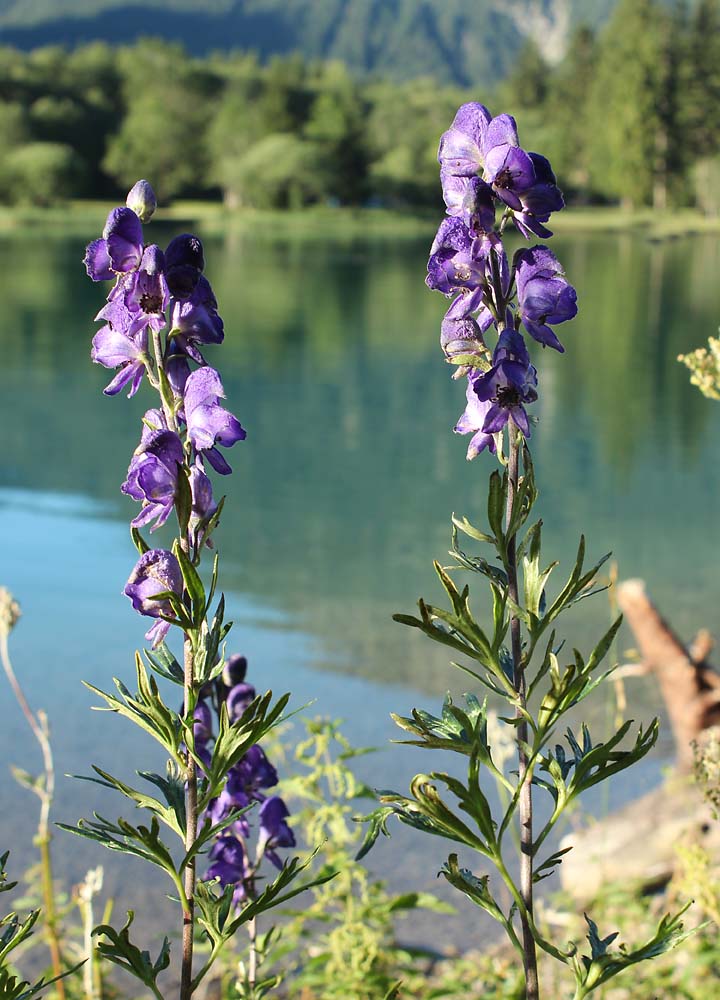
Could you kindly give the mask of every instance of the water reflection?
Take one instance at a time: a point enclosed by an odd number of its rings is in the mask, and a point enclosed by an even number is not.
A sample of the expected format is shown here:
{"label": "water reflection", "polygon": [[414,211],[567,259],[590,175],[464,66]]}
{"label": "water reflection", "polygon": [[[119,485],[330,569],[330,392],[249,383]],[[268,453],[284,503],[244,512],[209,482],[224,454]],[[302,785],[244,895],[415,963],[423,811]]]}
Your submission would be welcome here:
{"label": "water reflection", "polygon": [[[463,405],[463,394],[439,358],[436,341],[443,300],[422,288],[425,241],[294,236],[238,229],[206,240],[210,272],[226,322],[227,342],[215,353],[232,406],[248,429],[248,442],[236,448],[222,543],[226,586],[284,613],[320,640],[318,663],[334,670],[442,691],[449,683],[442,656],[389,622],[390,611],[408,607],[421,592],[434,593],[430,559],[446,551],[451,509],[483,519],[485,464],[465,468],[464,442],[448,433]],[[540,422],[533,439],[552,554],[567,556],[584,528],[594,551],[612,547],[625,575],[643,575],[682,628],[711,621],[718,594],[708,547],[718,483],[717,408],[694,392],[674,358],[714,331],[720,311],[717,240],[707,236],[652,242],[633,234],[557,237],[554,247],[578,289],[581,313],[562,333],[568,351],[562,358],[546,350],[541,360]],[[0,264],[6,277],[0,382],[6,417],[2,485],[91,496],[125,521],[131,508],[116,492],[138,434],[144,401],[101,396],[108,373],[87,361],[93,314],[103,297],[79,268],[84,240],[36,230],[1,237]],[[602,603],[589,612],[591,622],[603,624],[608,612]]]}
{"label": "water reflection", "polygon": [[[427,241],[296,236],[239,229],[206,239],[210,273],[226,321],[227,343],[207,357],[221,368],[231,407],[248,430],[248,441],[233,449],[227,513],[220,531],[224,584],[237,625],[235,646],[248,654],[258,683],[296,690],[296,705],[316,697],[316,711],[349,716],[349,734],[355,742],[387,744],[390,709],[405,710],[423,692],[429,708],[448,686],[462,687],[441,650],[389,620],[393,610],[409,610],[419,595],[439,596],[430,561],[446,552],[452,509],[483,522],[488,461],[465,464],[466,441],[449,433],[465,403],[462,387],[451,382],[436,345],[444,302],[421,285]],[[699,396],[674,358],[715,332],[720,314],[718,241],[704,236],[653,244],[634,234],[557,237],[554,246],[579,294],[581,313],[562,334],[567,354],[543,353],[538,426],[533,436],[548,556],[569,559],[584,529],[592,556],[612,547],[623,575],[642,575],[680,633],[713,624],[720,593],[712,543],[720,484],[719,407]],[[14,640],[18,664],[32,692],[52,712],[60,772],[86,771],[88,758],[107,763],[107,721],[91,713],[81,677],[106,686],[112,674],[129,678],[132,650],[144,628],[119,593],[134,559],[126,529],[134,507],[117,491],[136,441],[148,396],[130,401],[101,396],[110,374],[88,361],[93,317],[104,295],[85,278],[80,262],[87,237],[36,230],[0,235],[0,267],[4,276],[0,387],[4,416],[0,500],[4,529],[0,576],[24,604],[25,618]],[[596,597],[562,622],[570,642],[585,649],[608,621],[607,601]],[[374,862],[392,867],[395,888],[417,888],[418,844],[401,838]],[[367,781],[401,786],[420,765],[412,751],[370,760]],[[3,757],[26,766],[27,735],[18,714],[10,711],[2,743]],[[89,812],[87,786],[65,781],[61,789],[63,820]],[[638,717],[657,709],[657,694],[649,681],[630,691]],[[8,843],[29,842],[28,814],[18,811],[3,824]],[[69,878],[80,878],[83,861],[61,837],[57,847]],[[429,846],[422,888],[436,889],[437,850]],[[656,779],[657,763],[633,773],[633,787]],[[633,791],[616,783],[612,803]],[[118,729],[112,747],[130,738]],[[153,226],[161,243],[172,233]]]}

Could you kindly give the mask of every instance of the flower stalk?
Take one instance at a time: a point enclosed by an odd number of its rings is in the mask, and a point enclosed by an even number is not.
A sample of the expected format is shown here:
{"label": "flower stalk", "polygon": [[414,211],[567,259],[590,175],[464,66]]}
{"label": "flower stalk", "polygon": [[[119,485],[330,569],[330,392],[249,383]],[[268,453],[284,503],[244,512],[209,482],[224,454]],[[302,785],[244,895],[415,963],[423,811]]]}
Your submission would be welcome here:
{"label": "flower stalk", "polygon": [[[533,915],[533,825],[532,776],[527,753],[528,733],[525,670],[522,653],[520,616],[513,614],[510,619],[511,648],[514,686],[517,693],[516,717],[519,721],[517,727],[518,779],[519,783],[518,816],[520,831],[520,893],[525,907],[520,912],[523,955],[527,1000],[539,1000],[539,990],[536,945],[528,915]],[[508,466],[508,487],[505,523],[508,536],[507,555],[508,595],[515,606],[519,606],[517,555],[517,536],[512,531],[512,511],[518,489],[519,472],[520,433],[511,419],[508,423],[509,443]]]}
{"label": "flower stalk", "polygon": [[[469,692],[462,707],[447,696],[440,717],[415,708],[408,717],[392,716],[414,746],[459,754],[468,766],[465,779],[441,771],[414,776],[409,793],[383,792],[359,857],[371,848],[393,814],[406,825],[462,845],[481,866],[481,874],[459,866],[458,854],[450,853],[440,872],[467,899],[498,921],[522,958],[525,1000],[540,1000],[537,948],[572,969],[578,1000],[631,964],[672,948],[685,936],[678,916],[665,918],[652,942],[636,951],[609,949],[615,934],[602,938],[588,917],[590,954],[579,955],[576,943],[560,949],[537,927],[533,884],[556,873],[564,852],[539,853],[565,810],[583,791],[643,758],[657,741],[657,720],[639,730],[633,745],[624,745],[631,721],[602,742],[594,743],[585,724],[577,734],[567,728],[564,743],[552,745],[565,714],[585,699],[612,671],[599,672],[621,622],[617,619],[586,659],[575,649],[571,663],[560,665],[562,642],[556,642],[555,620],[592,592],[593,582],[607,555],[587,569],[583,537],[568,581],[553,595],[547,583],[557,563],[541,566],[541,521],[530,520],[538,492],[528,443],[535,420],[527,408],[538,399],[538,375],[528,347],[565,352],[554,328],[577,315],[576,295],[554,253],[545,245],[522,247],[508,260],[502,238],[510,222],[528,240],[553,236],[545,224],[565,203],[547,159],[520,147],[514,118],[504,114],[493,118],[483,104],[463,104],[440,141],[438,160],[447,213],[431,246],[426,284],[451,299],[441,326],[441,345],[446,361],[456,367],[453,378],[466,380],[466,407],[453,430],[470,437],[466,459],[473,460],[485,450],[499,461],[488,482],[487,526],[480,530],[466,518],[453,516],[451,566],[434,565],[451,606],[447,609],[419,600],[419,615],[395,614],[395,621],[417,629],[463,658],[457,665],[486,691],[484,700]],[[504,774],[502,744],[488,730],[488,696],[506,703],[500,722],[510,727],[518,759],[517,777]],[[469,573],[484,578],[491,595],[490,627],[479,623],[470,606],[470,585],[458,586],[454,576]],[[534,841],[533,789],[550,797],[550,818]],[[506,790],[496,817],[482,784],[486,777]],[[508,829],[519,847],[519,876],[515,879],[504,846]],[[509,890],[512,906],[497,900],[490,880],[495,873]],[[460,533],[481,552],[474,554],[461,547]]]}

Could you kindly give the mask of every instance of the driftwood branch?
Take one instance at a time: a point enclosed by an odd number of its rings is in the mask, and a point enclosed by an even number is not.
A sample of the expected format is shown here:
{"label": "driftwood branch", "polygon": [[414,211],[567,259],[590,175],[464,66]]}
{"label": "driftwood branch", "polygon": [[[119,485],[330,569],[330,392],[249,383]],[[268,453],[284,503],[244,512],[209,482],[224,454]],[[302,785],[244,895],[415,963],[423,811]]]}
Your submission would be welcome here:
{"label": "driftwood branch", "polygon": [[700,631],[689,648],[682,643],[648,597],[642,581],[635,579],[622,582],[616,588],[617,602],[633,633],[641,655],[643,669],[657,677],[674,737],[677,765],[680,771],[690,771],[693,759],[692,743],[700,741],[705,730],[720,723],[720,676],[706,660],[712,648],[712,639],[706,630]]}
{"label": "driftwood branch", "polygon": [[652,603],[641,580],[628,580],[616,586],[617,601],[633,634],[642,659],[634,671],[627,670],[626,676],[651,673],[657,678],[673,734],[676,752],[676,773],[660,787],[626,805],[623,809],[565,838],[560,846],[577,848],[566,855],[561,870],[563,886],[579,899],[588,900],[607,882],[618,881],[647,888],[663,885],[671,878],[677,863],[676,846],[682,842],[700,843],[715,857],[720,858],[720,827],[698,785],[692,780],[693,744],[701,744],[710,728],[720,725],[720,677],[707,660],[714,646],[709,631],[701,630],[687,648]]}

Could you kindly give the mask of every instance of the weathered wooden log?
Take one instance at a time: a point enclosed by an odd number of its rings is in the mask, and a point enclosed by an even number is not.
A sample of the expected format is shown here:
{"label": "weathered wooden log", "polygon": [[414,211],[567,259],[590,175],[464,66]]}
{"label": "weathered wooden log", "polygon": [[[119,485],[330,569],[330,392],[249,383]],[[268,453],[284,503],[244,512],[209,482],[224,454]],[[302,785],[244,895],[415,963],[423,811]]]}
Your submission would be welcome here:
{"label": "weathered wooden log", "polygon": [[564,838],[560,847],[574,847],[563,859],[561,877],[563,886],[581,901],[591,899],[607,881],[648,888],[664,885],[672,876],[678,861],[676,848],[679,843],[701,843],[715,858],[720,858],[720,824],[714,817],[701,789],[689,774],[693,761],[693,744],[701,744],[711,728],[720,725],[720,677],[706,660],[713,646],[709,632],[701,631],[688,650],[649,600],[642,580],[628,580],[617,586],[617,602],[634,634],[642,658],[641,671],[657,677],[665,704],[676,747],[676,773],[662,785],[606,818]]}
{"label": "weathered wooden log", "polygon": [[720,676],[705,659],[712,648],[712,641],[707,631],[699,633],[690,649],[686,648],[648,598],[642,581],[636,579],[621,582],[616,589],[618,604],[634,634],[642,659],[643,669],[657,677],[674,737],[677,767],[680,771],[689,772],[693,761],[693,743],[700,741],[705,730],[720,723]]}

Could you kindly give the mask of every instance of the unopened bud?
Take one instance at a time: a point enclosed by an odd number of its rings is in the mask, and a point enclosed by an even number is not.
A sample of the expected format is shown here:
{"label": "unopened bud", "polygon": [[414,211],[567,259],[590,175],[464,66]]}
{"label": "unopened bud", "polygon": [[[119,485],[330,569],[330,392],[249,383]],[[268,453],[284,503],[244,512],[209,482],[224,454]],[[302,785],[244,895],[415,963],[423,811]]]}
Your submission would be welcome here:
{"label": "unopened bud", "polygon": [[12,630],[21,615],[20,607],[6,588],[0,586],[0,632],[7,636]]}
{"label": "unopened bud", "polygon": [[149,222],[155,212],[157,205],[156,197],[152,187],[147,180],[141,179],[135,183],[128,194],[126,201],[126,205],[137,215],[142,223]]}

